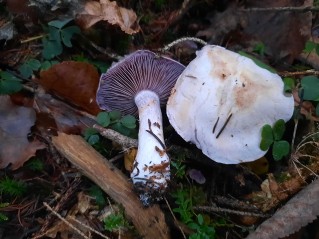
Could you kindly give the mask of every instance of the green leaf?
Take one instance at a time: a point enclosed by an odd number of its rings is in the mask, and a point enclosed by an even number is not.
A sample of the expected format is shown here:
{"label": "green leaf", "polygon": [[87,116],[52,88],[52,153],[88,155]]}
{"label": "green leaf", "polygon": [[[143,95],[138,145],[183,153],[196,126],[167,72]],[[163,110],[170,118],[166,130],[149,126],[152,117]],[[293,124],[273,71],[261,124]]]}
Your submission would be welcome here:
{"label": "green leaf", "polygon": [[318,78],[315,76],[306,76],[301,79],[301,85],[304,91],[303,98],[304,100],[308,100],[319,101],[319,78]]}
{"label": "green leaf", "polygon": [[317,44],[315,42],[311,41],[307,41],[305,45],[305,47],[304,52],[309,53],[310,53],[315,49]]}
{"label": "green leaf", "polygon": [[92,128],[86,128],[83,134],[85,138],[86,139],[87,139],[91,136],[99,133],[98,132],[96,129]]}
{"label": "green leaf", "polygon": [[261,136],[262,137],[260,145],[260,149],[264,151],[267,151],[270,146],[273,142],[274,141],[273,136],[273,131],[270,125],[267,124],[262,127]]}
{"label": "green leaf", "polygon": [[277,160],[281,160],[284,156],[288,155],[290,148],[290,146],[288,142],[283,140],[279,141],[275,141],[273,145],[272,153],[274,160],[279,161]]}
{"label": "green leaf", "polygon": [[60,62],[56,61],[44,61],[43,63],[42,61],[41,68],[39,69],[44,70],[46,70],[50,68],[54,65]]}
{"label": "green leaf", "polygon": [[48,28],[49,34],[49,40],[52,41],[61,42],[60,30],[56,28],[52,27],[50,27]]}
{"label": "green leaf", "polygon": [[90,145],[94,145],[100,141],[100,139],[99,135],[96,134],[94,135],[89,136],[88,140],[87,141]]}
{"label": "green leaf", "polygon": [[202,215],[203,214],[198,214],[197,216],[197,220],[199,225],[203,225],[204,223],[204,219]]}
{"label": "green leaf", "polygon": [[56,28],[60,29],[68,23],[73,20],[72,17],[71,19],[59,20],[54,20],[49,22],[48,25]]}
{"label": "green leaf", "polygon": [[249,58],[254,61],[254,63],[260,67],[265,69],[273,73],[276,73],[276,70],[270,66],[264,63],[255,57],[250,55],[245,52],[241,51],[239,51],[238,54],[239,54],[248,58]]}
{"label": "green leaf", "polygon": [[109,113],[111,120],[111,121],[115,121],[121,119],[121,112],[119,111],[110,111]]}
{"label": "green leaf", "polygon": [[121,117],[120,123],[124,124],[122,125],[130,129],[134,129],[136,126],[136,120],[134,116],[130,115],[128,115],[124,116],[122,119]]}
{"label": "green leaf", "polygon": [[10,94],[15,93],[21,90],[22,89],[22,85],[21,80],[16,77],[10,73],[5,71],[0,71],[0,94]]}
{"label": "green leaf", "polygon": [[43,39],[43,49],[42,54],[45,59],[49,60],[59,55],[63,52],[63,48],[61,42],[46,40],[48,39]]}
{"label": "green leaf", "polygon": [[96,117],[98,123],[102,126],[105,127],[109,126],[111,121],[110,122],[110,117],[109,113],[105,112],[101,112],[97,115],[97,119]]}
{"label": "green leaf", "polygon": [[75,26],[70,26],[65,28],[64,27],[61,31],[61,35],[62,41],[67,47],[72,47],[71,39],[74,34],[79,34],[81,32],[79,27]]}
{"label": "green leaf", "polygon": [[38,70],[41,66],[41,62],[35,59],[31,59],[27,61],[19,67],[19,71],[21,75],[25,78],[29,78],[33,73],[34,70]]}
{"label": "green leaf", "polygon": [[89,192],[90,196],[94,198],[96,202],[97,205],[101,208],[106,205],[105,195],[104,193],[98,186],[94,185],[90,188]]}
{"label": "green leaf", "polygon": [[273,132],[274,140],[280,140],[282,137],[285,131],[285,121],[283,119],[279,119],[281,120],[276,121],[273,127]]}
{"label": "green leaf", "polygon": [[292,91],[295,87],[295,83],[294,79],[287,77],[283,79],[284,85],[284,92],[288,93],[292,93]]}

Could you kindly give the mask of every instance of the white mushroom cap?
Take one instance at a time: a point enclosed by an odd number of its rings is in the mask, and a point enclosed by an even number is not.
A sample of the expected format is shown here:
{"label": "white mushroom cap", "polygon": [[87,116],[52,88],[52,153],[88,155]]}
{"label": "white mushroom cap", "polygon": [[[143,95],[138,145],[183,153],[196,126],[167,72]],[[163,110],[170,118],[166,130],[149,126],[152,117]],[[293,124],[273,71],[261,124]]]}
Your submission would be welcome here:
{"label": "white mushroom cap", "polygon": [[190,63],[177,80],[167,104],[167,113],[170,123],[184,140],[192,142],[214,161],[226,164],[233,164],[252,161],[261,157],[267,152],[261,150],[259,146],[261,141],[261,129],[266,124],[273,125],[279,118],[287,121],[292,117],[294,106],[293,96],[284,95],[284,85],[280,76],[258,66],[250,59],[219,46],[207,45],[197,52],[197,57]]}

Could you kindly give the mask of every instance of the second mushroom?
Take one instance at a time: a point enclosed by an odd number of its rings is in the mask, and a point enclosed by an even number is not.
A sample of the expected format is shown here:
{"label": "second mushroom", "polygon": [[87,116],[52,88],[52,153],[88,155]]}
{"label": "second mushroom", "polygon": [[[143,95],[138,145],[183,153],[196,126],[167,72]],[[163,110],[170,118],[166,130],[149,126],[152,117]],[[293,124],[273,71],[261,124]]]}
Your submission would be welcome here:
{"label": "second mushroom", "polygon": [[108,110],[118,110],[125,114],[139,114],[138,152],[135,161],[131,175],[134,184],[140,196],[141,201],[146,205],[152,200],[158,198],[165,191],[170,175],[170,162],[164,142],[161,108],[160,107],[166,104],[167,99],[177,79],[184,69],[183,65],[176,61],[166,57],[158,56],[153,52],[146,50],[139,50],[129,55],[109,69],[106,73],[101,76],[97,94],[97,102],[101,109]]}
{"label": "second mushroom", "polygon": [[171,124],[177,132],[184,140],[194,143],[207,156],[217,162],[231,164],[253,161],[263,156],[267,152],[260,149],[262,127],[267,124],[272,125],[279,119],[287,121],[291,118],[294,110],[294,98],[284,92],[284,84],[280,76],[258,66],[250,59],[219,46],[207,45],[197,52],[197,56],[186,68],[178,79],[167,104],[167,114]]}

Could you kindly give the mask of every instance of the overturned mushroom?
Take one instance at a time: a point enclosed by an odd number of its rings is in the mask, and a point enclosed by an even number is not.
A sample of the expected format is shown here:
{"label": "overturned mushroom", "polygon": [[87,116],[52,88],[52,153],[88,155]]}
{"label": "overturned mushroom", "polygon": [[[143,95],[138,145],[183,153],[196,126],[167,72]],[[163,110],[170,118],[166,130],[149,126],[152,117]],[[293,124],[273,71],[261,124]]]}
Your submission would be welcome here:
{"label": "overturned mushroom", "polygon": [[284,86],[282,80],[278,75],[258,66],[250,59],[218,46],[207,45],[197,52],[197,57],[190,63],[177,80],[167,104],[167,114],[171,124],[184,140],[194,143],[206,155],[215,161],[226,164],[232,164],[253,161],[263,156],[266,152],[261,150],[259,146],[261,141],[261,129],[266,124],[273,125],[279,118],[287,121],[292,117],[294,106],[293,96],[284,95]]}
{"label": "overturned mushroom", "polygon": [[170,161],[166,151],[163,134],[162,116],[160,107],[165,104],[172,88],[185,67],[181,64],[169,58],[158,56],[153,52],[145,50],[140,50],[131,54],[110,68],[106,73],[101,76],[97,94],[97,102],[101,109],[108,110],[118,110],[125,114],[138,114],[139,118],[138,151],[131,175],[134,184],[140,196],[140,198],[146,206],[150,200],[158,198],[167,187],[167,182],[170,177]]}

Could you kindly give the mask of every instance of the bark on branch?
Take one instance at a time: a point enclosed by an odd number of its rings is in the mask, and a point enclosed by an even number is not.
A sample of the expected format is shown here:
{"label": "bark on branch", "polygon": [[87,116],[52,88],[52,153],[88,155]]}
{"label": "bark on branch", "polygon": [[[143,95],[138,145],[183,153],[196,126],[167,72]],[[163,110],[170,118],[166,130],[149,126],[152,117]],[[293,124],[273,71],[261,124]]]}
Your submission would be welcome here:
{"label": "bark on branch", "polygon": [[127,217],[131,220],[138,231],[144,238],[154,239],[155,238],[170,238],[169,234],[169,230],[164,218],[164,215],[157,204],[147,208],[144,207],[137,196],[133,191],[132,185],[126,177],[115,167],[110,163],[101,155],[92,148],[82,137],[75,135],[68,135],[60,132],[57,137],[53,137],[52,141],[57,150],[73,164],[80,169],[80,171],[98,185],[111,197],[117,202],[123,205]]}

